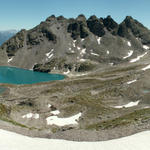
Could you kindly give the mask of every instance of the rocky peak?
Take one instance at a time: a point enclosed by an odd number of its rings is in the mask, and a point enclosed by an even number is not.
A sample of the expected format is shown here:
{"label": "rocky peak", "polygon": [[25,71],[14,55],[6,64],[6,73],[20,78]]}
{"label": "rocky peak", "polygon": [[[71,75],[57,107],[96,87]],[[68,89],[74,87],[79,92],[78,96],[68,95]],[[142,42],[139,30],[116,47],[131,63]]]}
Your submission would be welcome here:
{"label": "rocky peak", "polygon": [[123,37],[127,37],[128,38],[131,34],[135,37],[138,38],[140,38],[142,43],[145,44],[150,44],[150,31],[139,22],[131,17],[132,16],[127,16],[123,22],[119,25],[118,34],[119,35]]}
{"label": "rocky peak", "polygon": [[58,22],[60,20],[63,21],[61,20],[66,20],[66,18],[65,17],[61,15],[62,16],[58,16],[57,18]]}
{"label": "rocky peak", "polygon": [[87,20],[87,24],[90,31],[94,34],[100,37],[104,35],[105,34],[104,27],[104,26],[100,19],[99,19],[94,15],[92,16]]}
{"label": "rocky peak", "polygon": [[54,19],[56,19],[55,15],[52,15],[45,20],[49,22],[56,20]]}
{"label": "rocky peak", "polygon": [[74,40],[75,39],[79,38],[77,37],[84,38],[88,36],[88,31],[87,26],[86,19],[84,15],[80,15],[75,19],[70,19],[70,24],[68,26],[67,30],[70,34],[71,32],[71,36]]}
{"label": "rocky peak", "polygon": [[133,16],[126,16],[125,20],[135,20],[131,17]]}
{"label": "rocky peak", "polygon": [[104,25],[107,29],[108,31],[112,31],[116,29],[117,31],[118,27],[118,24],[112,19],[110,15],[108,16],[106,17],[108,18],[104,18],[103,21]]}
{"label": "rocky peak", "polygon": [[131,29],[134,28],[135,24],[137,24],[139,23],[130,16],[127,16],[124,21],[127,27]]}
{"label": "rocky peak", "polygon": [[86,17],[82,14],[80,14],[76,19],[77,21],[86,22]]}

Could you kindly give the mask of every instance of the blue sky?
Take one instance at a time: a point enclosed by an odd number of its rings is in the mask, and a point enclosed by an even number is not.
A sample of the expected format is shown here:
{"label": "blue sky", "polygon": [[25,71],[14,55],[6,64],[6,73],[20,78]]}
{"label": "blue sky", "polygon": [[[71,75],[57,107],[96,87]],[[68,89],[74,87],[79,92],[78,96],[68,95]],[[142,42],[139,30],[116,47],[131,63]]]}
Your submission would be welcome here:
{"label": "blue sky", "polygon": [[98,17],[106,17],[107,15],[111,15],[119,24],[127,15],[131,16],[136,19],[143,23],[144,25],[150,29],[150,0],[1,0],[0,9],[0,30],[15,29],[24,29],[22,28],[28,29],[32,28],[37,25],[42,21],[46,19],[50,15],[54,14],[57,16],[62,15],[67,18],[72,17],[76,17],[80,14],[84,14],[87,18],[91,15],[95,14]]}

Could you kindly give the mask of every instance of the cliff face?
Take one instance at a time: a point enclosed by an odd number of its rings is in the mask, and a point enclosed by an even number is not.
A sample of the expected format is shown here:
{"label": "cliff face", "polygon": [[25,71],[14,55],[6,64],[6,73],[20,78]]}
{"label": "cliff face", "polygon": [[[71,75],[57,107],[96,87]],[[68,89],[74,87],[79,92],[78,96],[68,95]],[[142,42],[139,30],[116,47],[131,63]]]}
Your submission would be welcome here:
{"label": "cliff face", "polygon": [[[33,69],[38,71],[47,72],[58,70],[59,71],[80,71],[78,72],[87,71],[99,67],[100,64],[104,65],[114,64],[118,64],[127,61],[132,58],[137,56],[139,54],[144,52],[150,44],[150,31],[140,23],[136,20],[131,17],[127,16],[121,24],[117,24],[109,15],[107,18],[98,18],[95,16],[91,16],[90,18],[86,19],[84,15],[80,15],[75,19],[67,19],[62,16],[56,17],[52,15],[42,22],[37,26],[30,30],[22,30],[9,40],[0,47],[1,59],[0,65],[10,65],[29,69]],[[133,52],[130,57],[126,57],[131,49]],[[145,44],[147,47],[143,47]]]}

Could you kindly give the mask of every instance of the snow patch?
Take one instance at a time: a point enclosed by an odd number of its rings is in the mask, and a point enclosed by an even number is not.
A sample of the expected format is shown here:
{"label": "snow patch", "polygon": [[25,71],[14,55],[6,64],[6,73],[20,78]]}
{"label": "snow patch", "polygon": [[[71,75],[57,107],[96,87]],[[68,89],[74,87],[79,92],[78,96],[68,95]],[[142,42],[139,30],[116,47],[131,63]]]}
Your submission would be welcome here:
{"label": "snow patch", "polygon": [[127,84],[131,84],[137,81],[138,80],[131,80],[133,81],[128,81]]}
{"label": "snow patch", "polygon": [[77,40],[73,40],[74,44]]}
{"label": "snow patch", "polygon": [[133,50],[131,50],[129,51],[127,56],[123,57],[123,59],[125,59],[132,56],[133,52]]}
{"label": "snow patch", "polygon": [[127,43],[130,48],[131,46],[131,42],[129,40]]}
{"label": "snow patch", "polygon": [[80,59],[80,62],[85,62],[87,60],[85,59]]}
{"label": "snow patch", "polygon": [[59,118],[56,116],[51,116],[47,118],[46,119],[48,125],[53,125],[62,126],[74,124],[74,125],[78,124],[77,120],[78,120],[80,116],[81,118],[81,113],[79,113],[71,117],[65,118]]}
{"label": "snow patch", "polygon": [[150,69],[150,65],[145,66],[147,67],[142,68],[143,71]]}
{"label": "snow patch", "polygon": [[97,40],[97,41],[100,46],[101,42],[101,37],[98,37]]}
{"label": "snow patch", "polygon": [[143,48],[147,50],[149,49],[149,46],[145,45],[143,45]]}
{"label": "snow patch", "polygon": [[51,51],[45,54],[49,59],[55,54],[51,53],[55,50],[53,48]]}
{"label": "snow patch", "polygon": [[76,47],[75,43],[73,43],[73,47]]}
{"label": "snow patch", "polygon": [[107,49],[106,53],[109,55],[110,53]]}
{"label": "snow patch", "polygon": [[81,57],[82,56],[86,53],[86,48],[84,49],[82,49],[80,53]]}
{"label": "snow patch", "polygon": [[81,43],[82,42],[86,39],[81,39]]}
{"label": "snow patch", "polygon": [[145,52],[144,54],[137,56],[137,58],[131,59],[130,62],[131,63],[135,62],[139,60],[147,54],[149,52]]}
{"label": "snow patch", "polygon": [[100,55],[92,52],[91,54],[95,56],[99,56]]}
{"label": "snow patch", "polygon": [[79,47],[76,48],[79,50],[81,50],[81,48]]}
{"label": "snow patch", "polygon": [[48,104],[48,108],[49,108],[53,105],[50,104]]}
{"label": "snow patch", "polygon": [[70,72],[69,68],[68,71],[64,72],[64,74],[69,74]]}
{"label": "snow patch", "polygon": [[75,51],[73,50],[71,50],[70,53],[75,53]]}
{"label": "snow patch", "polygon": [[135,102],[131,102],[125,105],[120,106],[116,106],[113,108],[126,108],[133,107],[138,105],[140,101],[139,100]]}
{"label": "snow patch", "polygon": [[113,66],[115,64],[113,63],[109,63],[109,65]]}
{"label": "snow patch", "polygon": [[32,118],[35,119],[39,119],[39,114],[35,113],[36,114],[30,113],[27,114],[22,116],[22,118],[27,118],[28,119]]}
{"label": "snow patch", "polygon": [[50,54],[48,57],[49,59],[55,54]]}
{"label": "snow patch", "polygon": [[8,63],[10,63],[13,59],[13,57],[8,59]]}
{"label": "snow patch", "polygon": [[56,115],[60,114],[60,111],[58,110],[53,111],[49,112],[54,115]]}

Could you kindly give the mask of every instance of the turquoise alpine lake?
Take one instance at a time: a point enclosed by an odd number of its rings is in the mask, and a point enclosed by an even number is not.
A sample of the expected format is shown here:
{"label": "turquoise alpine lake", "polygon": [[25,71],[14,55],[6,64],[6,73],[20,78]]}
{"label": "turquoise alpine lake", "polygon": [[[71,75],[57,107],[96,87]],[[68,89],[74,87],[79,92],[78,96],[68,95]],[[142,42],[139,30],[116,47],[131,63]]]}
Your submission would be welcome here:
{"label": "turquoise alpine lake", "polygon": [[37,72],[30,70],[23,69],[14,67],[2,66],[0,66],[0,83],[18,84],[32,84],[36,83],[52,81],[57,80],[62,80],[66,77],[64,75],[58,74],[53,74]]}

